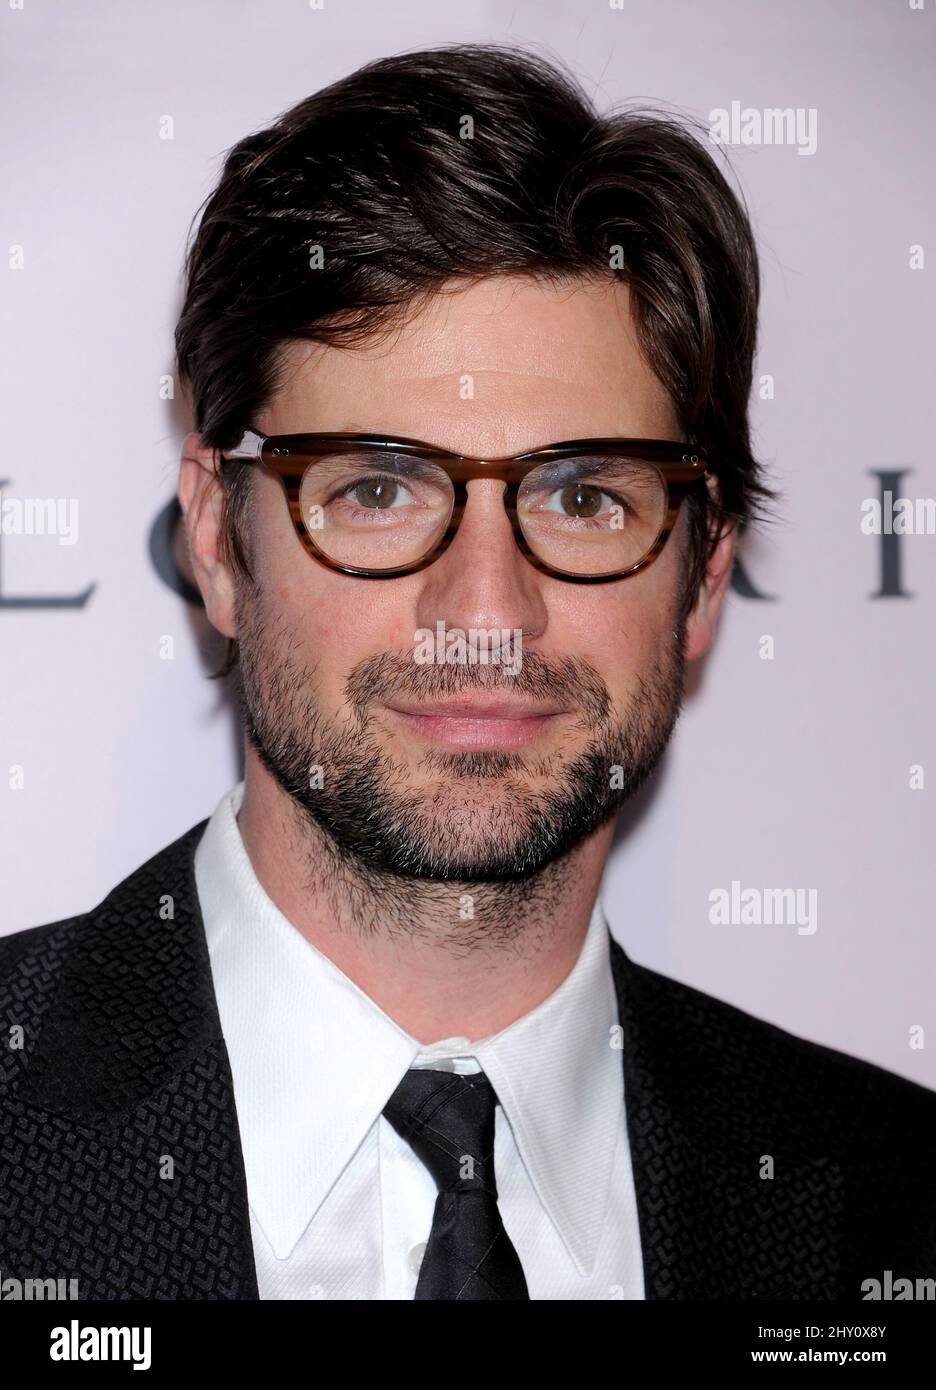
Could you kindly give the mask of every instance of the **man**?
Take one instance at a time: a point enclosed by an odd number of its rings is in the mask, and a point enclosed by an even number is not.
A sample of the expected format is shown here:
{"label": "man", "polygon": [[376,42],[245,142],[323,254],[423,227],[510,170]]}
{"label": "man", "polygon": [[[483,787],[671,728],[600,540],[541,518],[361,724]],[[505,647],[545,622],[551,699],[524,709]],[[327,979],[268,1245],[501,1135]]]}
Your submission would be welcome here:
{"label": "man", "polygon": [[455,47],[377,62],[304,102],[232,150],[193,243],[176,345],[197,428],[184,442],[179,489],[196,580],[242,686],[245,777],[205,820],[143,865],[92,912],[0,941],[4,1011],[0,1265],[5,1275],[77,1276],[81,1298],[250,1299],[862,1299],[862,1281],[887,1268],[915,1278],[936,1272],[932,1093],[870,1065],[809,1043],[633,963],[610,935],[596,898],[618,807],[655,769],[681,710],[685,664],[709,650],[730,578],[737,530],[771,494],[751,453],[747,417],[758,302],[757,260],[746,216],[704,146],[674,122],[639,112],[601,119],[560,71],[510,49]]}

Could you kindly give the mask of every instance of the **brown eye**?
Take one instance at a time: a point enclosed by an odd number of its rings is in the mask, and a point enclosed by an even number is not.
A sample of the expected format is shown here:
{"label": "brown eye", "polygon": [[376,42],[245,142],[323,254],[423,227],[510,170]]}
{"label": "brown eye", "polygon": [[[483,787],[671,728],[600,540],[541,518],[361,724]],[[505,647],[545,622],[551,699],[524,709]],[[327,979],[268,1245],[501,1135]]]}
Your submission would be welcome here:
{"label": "brown eye", "polygon": [[380,509],[391,506],[398,499],[399,485],[394,479],[385,478],[367,480],[357,484],[349,491],[348,495],[354,502],[363,507],[374,509]]}
{"label": "brown eye", "polygon": [[591,517],[597,515],[601,509],[601,491],[594,487],[581,484],[571,484],[561,490],[559,500],[561,508],[569,515],[580,517]]}

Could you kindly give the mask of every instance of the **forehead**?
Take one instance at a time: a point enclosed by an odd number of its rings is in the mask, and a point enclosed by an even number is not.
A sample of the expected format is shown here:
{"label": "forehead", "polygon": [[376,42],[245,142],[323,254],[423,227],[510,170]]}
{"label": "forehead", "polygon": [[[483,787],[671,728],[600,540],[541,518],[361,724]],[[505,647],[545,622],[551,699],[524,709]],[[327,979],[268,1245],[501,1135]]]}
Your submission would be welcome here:
{"label": "forehead", "polygon": [[292,342],[283,352],[284,376],[281,388],[260,426],[270,433],[309,430],[362,430],[415,435],[454,448],[492,447],[506,453],[565,437],[602,434],[671,435],[676,425],[671,403],[639,347],[627,286],[620,281],[568,281],[558,285],[531,278],[494,277],[468,285],[450,285],[409,312],[406,319],[371,343],[350,350]]}

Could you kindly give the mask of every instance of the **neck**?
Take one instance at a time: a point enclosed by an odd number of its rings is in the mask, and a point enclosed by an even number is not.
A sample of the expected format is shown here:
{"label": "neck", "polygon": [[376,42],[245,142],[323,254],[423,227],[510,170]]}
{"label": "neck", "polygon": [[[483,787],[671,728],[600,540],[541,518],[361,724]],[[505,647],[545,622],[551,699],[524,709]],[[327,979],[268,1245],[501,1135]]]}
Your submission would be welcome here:
{"label": "neck", "polygon": [[265,892],[296,929],[343,972],[404,1030],[425,1045],[454,1035],[476,1041],[496,1033],[537,1006],[559,986],[574,967],[584,941],[613,832],[612,822],[600,827],[571,852],[528,879],[503,883],[408,879],[366,868],[340,854],[332,839],[305,816],[248,749],[245,771],[245,792],[237,823],[251,864]]}

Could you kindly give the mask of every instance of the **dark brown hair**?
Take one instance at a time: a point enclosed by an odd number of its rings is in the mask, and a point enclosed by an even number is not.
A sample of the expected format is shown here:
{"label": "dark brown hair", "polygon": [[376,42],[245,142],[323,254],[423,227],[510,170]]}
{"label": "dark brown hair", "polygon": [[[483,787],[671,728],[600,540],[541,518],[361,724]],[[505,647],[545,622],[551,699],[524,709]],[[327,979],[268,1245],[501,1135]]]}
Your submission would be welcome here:
{"label": "dark brown hair", "polygon": [[[187,254],[184,303],[175,334],[179,377],[190,390],[195,426],[207,447],[231,448],[277,393],[283,346],[297,338],[339,347],[367,343],[451,280],[471,281],[496,274],[531,274],[554,280],[618,276],[628,283],[640,346],[673,403],[686,441],[709,448],[719,496],[698,488],[689,500],[689,563],[683,578],[683,612],[691,612],[712,549],[724,524],[755,521],[757,504],[779,495],[766,485],[751,449],[747,412],[756,343],[759,283],[757,254],[747,214],[702,140],[672,117],[644,108],[599,115],[570,75],[537,55],[505,46],[468,44],[404,54],[371,63],[292,107],[270,126],[232,147]],[[229,461],[223,468],[223,552],[239,574],[251,578],[246,538],[251,466]],[[229,640],[222,676],[237,663],[237,643]],[[321,268],[309,268],[317,247]]]}

